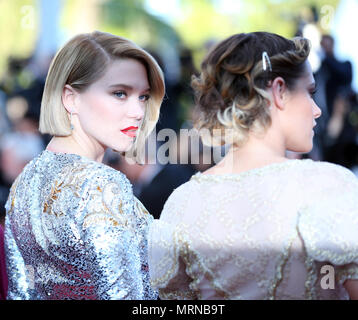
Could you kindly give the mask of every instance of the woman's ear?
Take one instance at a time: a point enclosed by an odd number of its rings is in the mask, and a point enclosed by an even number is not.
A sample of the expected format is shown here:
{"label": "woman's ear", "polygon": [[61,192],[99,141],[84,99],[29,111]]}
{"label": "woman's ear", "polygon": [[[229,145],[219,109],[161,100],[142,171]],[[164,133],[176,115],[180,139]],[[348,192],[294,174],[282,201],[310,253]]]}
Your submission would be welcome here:
{"label": "woman's ear", "polygon": [[66,84],[63,89],[62,94],[62,102],[66,110],[70,113],[76,113],[76,103],[77,93],[74,88],[73,89],[70,85]]}
{"label": "woman's ear", "polygon": [[285,106],[285,102],[284,97],[285,99],[285,94],[287,91],[288,90],[285,82],[283,78],[281,77],[277,77],[272,81],[272,85],[271,85],[273,101],[277,108],[280,108],[278,109],[283,110]]}

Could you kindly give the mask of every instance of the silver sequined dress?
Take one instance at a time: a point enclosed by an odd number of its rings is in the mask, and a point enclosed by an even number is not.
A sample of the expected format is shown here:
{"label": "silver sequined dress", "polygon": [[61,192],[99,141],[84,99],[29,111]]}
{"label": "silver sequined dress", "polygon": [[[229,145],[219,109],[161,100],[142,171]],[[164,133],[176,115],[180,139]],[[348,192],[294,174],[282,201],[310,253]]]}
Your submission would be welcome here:
{"label": "silver sequined dress", "polygon": [[153,219],[132,193],[132,187],[125,175],[105,165],[74,154],[55,153],[45,150],[28,164],[12,185],[6,207],[7,212],[5,234],[7,269],[9,280],[8,299],[157,299],[157,293],[150,288],[147,260],[147,229]]}

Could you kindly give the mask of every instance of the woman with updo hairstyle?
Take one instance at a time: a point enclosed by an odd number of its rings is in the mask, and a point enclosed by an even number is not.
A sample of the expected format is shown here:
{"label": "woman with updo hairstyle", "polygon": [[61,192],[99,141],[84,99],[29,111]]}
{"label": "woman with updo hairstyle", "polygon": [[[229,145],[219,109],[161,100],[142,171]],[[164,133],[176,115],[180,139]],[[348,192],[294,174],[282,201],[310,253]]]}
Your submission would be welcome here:
{"label": "woman with updo hairstyle", "polygon": [[161,299],[358,299],[358,180],[351,171],[338,165],[309,159],[288,159],[286,152],[308,153],[312,148],[313,129],[321,111],[312,98],[315,88],[315,82],[308,59],[310,44],[306,38],[286,39],[278,35],[265,32],[234,34],[216,45],[207,55],[201,65],[201,74],[192,80],[196,101],[195,124],[206,144],[215,145],[231,144],[227,154],[221,161],[203,173],[198,173],[174,191],[165,204],[160,220],[151,225],[149,233],[149,266],[152,286],[158,288]]}
{"label": "woman with updo hairstyle", "polygon": [[8,299],[34,300],[63,299],[157,299],[158,293],[150,287],[147,257],[147,230],[153,218],[133,194],[132,186],[124,174],[102,163],[105,151],[110,149],[135,159],[140,159],[146,139],[156,124],[165,89],[162,71],[153,57],[133,42],[109,33],[96,31],[91,33],[80,34],[71,39],[58,51],[51,64],[47,77],[42,100],[39,131],[53,136],[45,150],[28,163],[12,185],[6,205],[5,240],[8,281]]}

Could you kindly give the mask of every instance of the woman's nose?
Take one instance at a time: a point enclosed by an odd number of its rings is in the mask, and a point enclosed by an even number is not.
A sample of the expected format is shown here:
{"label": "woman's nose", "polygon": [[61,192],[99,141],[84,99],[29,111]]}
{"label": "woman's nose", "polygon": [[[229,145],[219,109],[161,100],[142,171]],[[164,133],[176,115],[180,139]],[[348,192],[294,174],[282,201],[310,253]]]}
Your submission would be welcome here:
{"label": "woman's nose", "polygon": [[319,118],[321,116],[322,112],[320,108],[315,104],[314,105],[314,118]]}
{"label": "woman's nose", "polygon": [[129,107],[128,114],[129,117],[134,118],[138,120],[140,120],[143,118],[145,110],[143,103],[144,102],[137,101],[133,101],[130,105]]}

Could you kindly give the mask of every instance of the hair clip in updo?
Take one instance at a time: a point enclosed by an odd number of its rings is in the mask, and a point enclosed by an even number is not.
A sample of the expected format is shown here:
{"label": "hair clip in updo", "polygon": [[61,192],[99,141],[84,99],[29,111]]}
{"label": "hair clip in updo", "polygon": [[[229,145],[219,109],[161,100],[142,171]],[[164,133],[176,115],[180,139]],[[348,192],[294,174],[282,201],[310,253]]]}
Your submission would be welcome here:
{"label": "hair clip in updo", "polygon": [[266,51],[265,50],[262,54],[262,61],[263,65],[263,69],[265,72],[267,68],[267,64],[268,66],[270,71],[272,72],[272,68],[270,59]]}

